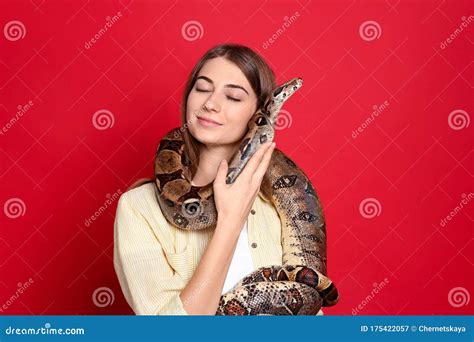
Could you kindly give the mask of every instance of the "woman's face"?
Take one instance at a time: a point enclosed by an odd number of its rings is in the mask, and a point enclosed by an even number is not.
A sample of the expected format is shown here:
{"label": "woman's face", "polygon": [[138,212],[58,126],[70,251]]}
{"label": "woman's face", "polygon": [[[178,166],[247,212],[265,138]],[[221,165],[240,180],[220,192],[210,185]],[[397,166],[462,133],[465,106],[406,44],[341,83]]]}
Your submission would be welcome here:
{"label": "woman's face", "polygon": [[196,81],[188,97],[186,117],[190,133],[200,142],[206,145],[218,145],[233,144],[239,141],[247,130],[248,122],[257,109],[257,97],[242,71],[236,65],[222,57],[218,57],[207,61],[200,70]]}

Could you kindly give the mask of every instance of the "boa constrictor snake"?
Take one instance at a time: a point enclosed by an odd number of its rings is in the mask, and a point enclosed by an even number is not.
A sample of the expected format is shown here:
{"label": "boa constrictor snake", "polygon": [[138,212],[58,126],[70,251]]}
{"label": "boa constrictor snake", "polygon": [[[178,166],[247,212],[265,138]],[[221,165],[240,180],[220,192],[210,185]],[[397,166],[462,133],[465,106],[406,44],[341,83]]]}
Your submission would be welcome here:
{"label": "boa constrictor snake", "polygon": [[[277,265],[259,268],[244,278],[231,290],[221,296],[216,315],[316,315],[322,306],[333,306],[339,301],[338,291],[332,281],[327,277],[326,264],[326,231],[325,220],[319,199],[310,181],[300,168],[281,151],[275,148],[269,166],[260,187],[271,188],[271,201],[279,215],[282,227],[282,265]],[[182,135],[182,128],[174,128],[160,141],[155,158],[155,190],[160,207],[167,221],[178,228],[188,230],[215,229],[217,217],[213,194],[213,183],[200,187],[191,185],[190,163],[186,155]],[[226,180],[226,184],[232,184],[238,176],[250,158],[262,143],[273,140],[275,123],[283,103],[302,86],[302,79],[295,78],[276,88],[262,107],[250,119],[247,132],[230,162]]]}

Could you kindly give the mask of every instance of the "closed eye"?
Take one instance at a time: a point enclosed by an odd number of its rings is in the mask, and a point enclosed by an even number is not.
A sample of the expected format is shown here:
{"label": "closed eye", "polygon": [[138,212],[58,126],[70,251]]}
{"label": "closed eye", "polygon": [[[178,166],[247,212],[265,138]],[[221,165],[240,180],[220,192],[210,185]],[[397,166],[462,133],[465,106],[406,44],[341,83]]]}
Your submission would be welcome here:
{"label": "closed eye", "polygon": [[227,96],[228,99],[232,101],[239,102],[242,100],[234,98],[233,97]]}
{"label": "closed eye", "polygon": [[[235,102],[241,102],[241,100],[239,99],[234,98],[230,96],[227,96],[227,100],[228,99]],[[196,88],[195,90],[198,92],[209,92],[211,91],[207,90]]]}

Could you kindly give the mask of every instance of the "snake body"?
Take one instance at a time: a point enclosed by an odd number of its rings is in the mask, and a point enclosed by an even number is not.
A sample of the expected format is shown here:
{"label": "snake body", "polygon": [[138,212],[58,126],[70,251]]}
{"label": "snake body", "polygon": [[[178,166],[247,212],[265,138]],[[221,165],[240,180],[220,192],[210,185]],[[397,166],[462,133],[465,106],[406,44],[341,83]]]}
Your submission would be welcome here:
{"label": "snake body", "polygon": [[[231,290],[221,296],[216,315],[316,315],[321,306],[334,306],[339,300],[338,292],[332,281],[327,277],[326,256],[326,231],[325,220],[319,199],[310,181],[301,169],[281,151],[275,148],[261,187],[265,187],[271,195],[270,200],[278,212],[282,227],[282,265],[259,268],[244,278]],[[155,188],[159,204],[164,215],[171,224],[181,229],[194,230],[216,228],[217,214],[214,202],[212,183],[202,187],[191,186],[191,177],[189,161],[184,152],[184,142],[179,127],[170,131],[160,142],[155,157]],[[250,119],[247,132],[240,143],[239,148],[229,163],[226,184],[232,184],[260,145],[274,139],[274,126],[281,108],[285,101],[302,86],[301,78],[295,78],[276,88],[263,106]]]}

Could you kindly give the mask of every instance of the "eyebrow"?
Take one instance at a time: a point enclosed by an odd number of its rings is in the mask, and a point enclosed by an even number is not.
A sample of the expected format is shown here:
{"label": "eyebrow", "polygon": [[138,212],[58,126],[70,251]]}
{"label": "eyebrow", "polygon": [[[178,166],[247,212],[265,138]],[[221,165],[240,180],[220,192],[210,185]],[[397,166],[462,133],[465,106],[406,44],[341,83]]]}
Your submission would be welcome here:
{"label": "eyebrow", "polygon": [[[239,85],[233,84],[226,84],[225,87],[232,88],[242,89],[244,91],[249,95],[248,91],[243,87]],[[200,76],[195,80],[202,79],[212,84],[214,84],[214,82],[209,78],[205,76]]]}

